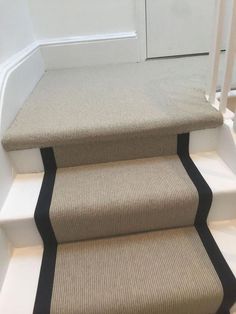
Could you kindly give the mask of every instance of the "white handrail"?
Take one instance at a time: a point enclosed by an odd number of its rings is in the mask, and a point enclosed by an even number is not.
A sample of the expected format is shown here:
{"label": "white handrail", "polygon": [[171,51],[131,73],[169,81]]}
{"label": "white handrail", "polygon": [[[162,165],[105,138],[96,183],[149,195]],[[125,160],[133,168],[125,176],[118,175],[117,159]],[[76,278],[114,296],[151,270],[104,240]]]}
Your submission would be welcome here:
{"label": "white handrail", "polygon": [[[213,105],[215,105],[217,101],[216,98],[216,90],[218,78],[219,70],[220,53],[221,49],[225,16],[226,12],[226,5],[230,5],[228,0],[217,0],[216,5],[215,19],[214,28],[213,40],[212,47],[210,53],[210,59],[211,61],[209,74],[209,84],[207,92],[207,98],[209,102]],[[231,87],[232,76],[235,56],[236,46],[236,0],[232,0],[230,23],[229,32],[227,42],[226,54],[225,67],[222,85],[221,100],[220,98],[219,109],[222,113],[226,112],[228,97]]]}
{"label": "white handrail", "polygon": [[216,3],[215,15],[214,28],[213,38],[212,45],[210,53],[210,59],[211,61],[209,73],[209,84],[207,93],[208,99],[211,104],[214,104],[215,102],[216,91],[218,75],[220,58],[221,45],[222,43],[223,30],[225,14],[225,1],[223,0],[217,0]]}
{"label": "white handrail", "polygon": [[219,110],[223,113],[225,112],[227,107],[228,95],[230,91],[231,87],[232,78],[234,63],[235,56],[236,42],[236,0],[233,0],[232,10],[230,23],[230,27],[228,40],[226,54],[226,58],[225,73],[224,73],[222,89]]}

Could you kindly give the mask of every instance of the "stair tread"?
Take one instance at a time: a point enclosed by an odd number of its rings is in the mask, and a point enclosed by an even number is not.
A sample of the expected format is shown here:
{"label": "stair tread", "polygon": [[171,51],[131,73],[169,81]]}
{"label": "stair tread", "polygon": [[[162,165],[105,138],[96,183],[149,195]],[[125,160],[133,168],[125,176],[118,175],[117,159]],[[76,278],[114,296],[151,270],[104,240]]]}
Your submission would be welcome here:
{"label": "stair tread", "polygon": [[14,150],[38,147],[57,146],[72,143],[112,139],[115,135],[116,139],[129,135],[139,134],[156,135],[160,136],[187,132],[199,129],[215,127],[222,123],[222,115],[205,101],[205,89],[207,57],[184,58],[149,61],[138,64],[125,64],[52,71],[47,71],[18,114],[15,120],[5,134],[3,140],[4,147],[8,150]]}
{"label": "stair tread", "polygon": [[78,309],[80,313],[114,314],[139,313],[159,313],[204,314],[215,313],[222,302],[223,294],[221,283],[213,267],[197,232],[194,227],[184,228],[147,233],[128,236],[58,245],[58,249],[54,280],[54,285],[51,306],[51,314],[58,313],[77,313]]}
{"label": "stair tread", "polygon": [[196,189],[186,172],[178,156],[169,156],[134,160],[68,168],[59,168],[57,172],[50,210],[50,217],[58,242],[67,242],[77,240],[138,232],[148,230],[154,230],[172,227],[193,225],[198,205],[198,194]]}

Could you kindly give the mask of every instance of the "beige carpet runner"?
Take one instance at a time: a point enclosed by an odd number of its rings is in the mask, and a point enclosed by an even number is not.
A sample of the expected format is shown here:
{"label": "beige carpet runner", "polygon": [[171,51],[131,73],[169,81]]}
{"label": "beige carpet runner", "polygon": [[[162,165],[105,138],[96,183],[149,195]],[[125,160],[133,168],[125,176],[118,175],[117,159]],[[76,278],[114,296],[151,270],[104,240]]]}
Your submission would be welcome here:
{"label": "beige carpet runner", "polygon": [[223,289],[220,281],[197,232],[194,227],[187,227],[170,230],[150,232],[146,233],[99,240],[84,241],[80,243],[75,243],[60,245],[58,247],[51,307],[51,313],[98,313],[111,314],[130,313],[134,314],[153,313],[189,313],[193,314],[206,313],[216,313],[223,299]]}
{"label": "beige carpet runner", "polygon": [[236,300],[236,280],[211,235],[206,222],[212,200],[212,192],[189,156],[189,131],[217,127],[222,123],[222,116],[205,102],[201,71],[205,64],[194,59],[187,58],[146,63],[138,65],[123,65],[47,72],[30,97],[3,138],[3,145],[8,150],[40,148],[45,171],[44,178],[35,213],[35,221],[44,243],[44,252],[34,309],[34,314],[213,314],[226,314]]}

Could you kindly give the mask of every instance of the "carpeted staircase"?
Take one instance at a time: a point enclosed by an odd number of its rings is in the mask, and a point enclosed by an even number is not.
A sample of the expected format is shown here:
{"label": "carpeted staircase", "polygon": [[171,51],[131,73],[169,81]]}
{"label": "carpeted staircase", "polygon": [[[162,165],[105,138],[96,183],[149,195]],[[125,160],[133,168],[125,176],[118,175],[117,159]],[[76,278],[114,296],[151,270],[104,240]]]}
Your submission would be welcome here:
{"label": "carpeted staircase", "polygon": [[236,281],[208,229],[206,221],[212,203],[212,192],[189,155],[189,131],[218,127],[222,122],[222,116],[204,100],[204,65],[200,58],[186,58],[144,62],[143,64],[133,64],[46,72],[3,138],[3,145],[7,151],[40,148],[45,171],[44,178],[35,213],[35,221],[44,243],[44,252],[34,309],[34,314],[173,314],[200,314],[227,313],[236,300]]}

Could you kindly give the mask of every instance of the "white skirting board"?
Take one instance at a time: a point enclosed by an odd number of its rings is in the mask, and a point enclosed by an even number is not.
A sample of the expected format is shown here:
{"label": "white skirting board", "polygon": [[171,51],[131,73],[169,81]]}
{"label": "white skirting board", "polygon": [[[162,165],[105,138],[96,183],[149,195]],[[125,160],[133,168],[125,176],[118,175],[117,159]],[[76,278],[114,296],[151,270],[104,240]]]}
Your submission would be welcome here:
{"label": "white skirting board", "polygon": [[141,61],[139,40],[135,32],[128,33],[106,34],[98,36],[86,36],[75,38],[54,40],[44,41],[40,43],[40,49],[42,53],[46,67],[46,69],[53,69],[70,68],[82,66],[86,66],[110,64],[120,63],[137,62]]}

